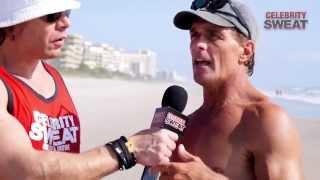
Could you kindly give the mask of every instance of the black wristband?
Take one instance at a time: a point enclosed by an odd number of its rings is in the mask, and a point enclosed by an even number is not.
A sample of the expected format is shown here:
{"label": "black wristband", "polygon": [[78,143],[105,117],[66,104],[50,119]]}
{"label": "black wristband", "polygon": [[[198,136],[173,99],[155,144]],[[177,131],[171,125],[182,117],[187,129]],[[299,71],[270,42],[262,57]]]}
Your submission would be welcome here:
{"label": "black wristband", "polygon": [[126,161],[125,156],[124,158],[124,154],[121,147],[120,148],[119,144],[114,141],[113,141],[111,142],[110,142],[105,145],[106,147],[110,147],[115,154],[116,154],[118,161],[119,165],[119,169],[122,170],[126,169],[125,168],[124,165],[124,161]]}
{"label": "black wristband", "polygon": [[136,159],[133,153],[130,153],[128,147],[126,146],[127,140],[127,138],[123,136],[121,136],[119,140],[120,144],[120,145],[122,148],[124,152],[125,156],[127,160],[127,162],[126,160],[127,164],[124,164],[126,168],[127,169],[128,169],[132,167],[136,164]]}
{"label": "black wristband", "polygon": [[106,147],[109,146],[113,151],[116,155],[119,163],[119,169],[121,170],[128,169],[132,167],[136,164],[136,158],[135,158],[133,153],[130,153],[125,143],[127,142],[127,139],[123,136],[122,135],[119,139],[110,142],[105,145]]}

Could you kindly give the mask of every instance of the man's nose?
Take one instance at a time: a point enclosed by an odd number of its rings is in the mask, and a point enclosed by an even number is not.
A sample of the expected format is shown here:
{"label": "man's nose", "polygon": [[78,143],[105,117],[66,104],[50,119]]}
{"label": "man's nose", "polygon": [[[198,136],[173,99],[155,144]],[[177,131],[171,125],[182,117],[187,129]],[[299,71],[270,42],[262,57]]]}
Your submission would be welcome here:
{"label": "man's nose", "polygon": [[64,15],[63,16],[62,15],[58,21],[57,20],[57,25],[58,29],[62,29],[64,30],[70,27],[71,23],[71,22],[68,16]]}
{"label": "man's nose", "polygon": [[208,46],[208,40],[202,36],[200,37],[199,38],[195,40],[194,44],[194,48],[196,48],[198,50],[206,50]]}

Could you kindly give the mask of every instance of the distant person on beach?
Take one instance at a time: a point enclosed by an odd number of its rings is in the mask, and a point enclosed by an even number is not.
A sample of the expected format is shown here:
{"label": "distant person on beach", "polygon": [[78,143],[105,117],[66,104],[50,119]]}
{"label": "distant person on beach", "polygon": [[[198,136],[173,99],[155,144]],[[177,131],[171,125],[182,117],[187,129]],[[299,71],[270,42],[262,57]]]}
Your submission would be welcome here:
{"label": "distant person on beach", "polygon": [[220,180],[224,179],[241,180],[299,180],[303,179],[301,156],[301,150],[298,133],[287,114],[282,108],[270,101],[270,99],[257,90],[250,82],[249,78],[252,74],[254,69],[254,58],[257,36],[257,26],[252,15],[245,4],[234,0],[194,0],[190,10],[182,11],[176,14],[174,21],[175,26],[184,30],[189,30],[190,36],[190,48],[192,59],[194,81],[203,87],[203,105],[189,116],[190,120],[184,134],[180,140],[177,152],[173,156],[174,162],[152,168],[162,172],[161,180],[171,179],[180,180]]}
{"label": "distant person on beach", "polygon": [[178,139],[178,135],[167,130],[151,129],[141,131],[128,138],[123,137],[80,154],[80,123],[78,114],[61,76],[55,69],[46,63],[47,59],[56,58],[60,53],[67,35],[66,30],[70,27],[69,10],[80,7],[79,2],[74,0],[1,0],[0,5],[0,129],[0,179],[34,180],[43,179],[49,180],[68,179],[98,179],[120,169],[128,169],[138,163],[149,166],[167,163],[175,147],[175,143]]}

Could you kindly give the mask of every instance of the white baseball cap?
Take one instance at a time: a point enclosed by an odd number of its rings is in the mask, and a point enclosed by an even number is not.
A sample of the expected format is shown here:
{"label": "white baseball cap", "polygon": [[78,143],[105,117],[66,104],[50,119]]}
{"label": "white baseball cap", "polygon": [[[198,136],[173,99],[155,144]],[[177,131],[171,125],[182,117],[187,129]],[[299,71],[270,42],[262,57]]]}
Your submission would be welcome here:
{"label": "white baseball cap", "polygon": [[1,0],[0,4],[0,28],[8,27],[24,22],[37,18],[50,14],[78,8],[80,7],[80,2],[76,0]]}

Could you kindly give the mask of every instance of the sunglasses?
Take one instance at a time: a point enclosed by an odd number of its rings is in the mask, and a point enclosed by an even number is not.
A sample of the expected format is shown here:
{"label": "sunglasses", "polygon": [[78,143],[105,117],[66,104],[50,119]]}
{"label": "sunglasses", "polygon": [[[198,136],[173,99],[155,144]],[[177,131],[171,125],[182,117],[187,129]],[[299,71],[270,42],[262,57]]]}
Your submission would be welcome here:
{"label": "sunglasses", "polygon": [[48,23],[52,23],[56,22],[63,16],[69,17],[71,12],[70,10],[66,10],[68,11],[59,12],[51,14],[49,14],[43,17],[43,20],[47,22]]}
{"label": "sunglasses", "polygon": [[[192,10],[205,9],[210,12],[212,13],[216,13],[216,12],[230,16],[234,18],[247,30],[248,34],[248,38],[251,39],[251,34],[249,30],[249,28],[246,22],[241,14],[237,9],[233,7],[231,2],[229,1],[231,0],[194,0],[192,3],[191,8]],[[219,9],[220,9],[226,5],[227,4],[229,4],[232,10],[235,14],[234,16],[234,14],[223,11],[219,11]],[[238,29],[237,29],[238,31],[240,30]]]}

